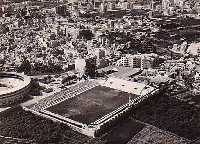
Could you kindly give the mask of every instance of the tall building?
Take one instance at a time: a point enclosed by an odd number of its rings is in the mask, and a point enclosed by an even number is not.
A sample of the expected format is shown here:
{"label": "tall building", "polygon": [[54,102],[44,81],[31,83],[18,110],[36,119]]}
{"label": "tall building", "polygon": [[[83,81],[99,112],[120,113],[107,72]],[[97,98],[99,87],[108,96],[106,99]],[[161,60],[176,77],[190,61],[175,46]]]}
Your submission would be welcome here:
{"label": "tall building", "polygon": [[85,73],[86,75],[92,78],[96,76],[96,71],[97,67],[96,63],[97,64],[96,60],[96,56],[89,56],[91,57],[87,57],[85,60],[86,64]]}
{"label": "tall building", "polygon": [[105,2],[101,2],[101,3],[99,7],[99,11],[102,13],[106,12],[108,8],[108,4]]}
{"label": "tall building", "polygon": [[75,60],[75,71],[78,72],[79,77],[82,77],[83,74],[85,74],[86,66],[86,61],[83,59],[78,58],[78,59]]}
{"label": "tall building", "polygon": [[99,10],[102,2],[99,0],[94,0],[92,1],[93,5],[93,8],[98,10],[98,8]]}
{"label": "tall building", "polygon": [[156,56],[156,54],[148,54],[136,55],[132,55],[129,54],[125,55],[122,57],[121,58],[118,62],[117,65],[121,65],[122,66],[136,68],[145,69],[152,68],[153,66],[153,62]]}
{"label": "tall building", "polygon": [[121,9],[124,10],[125,10],[129,8],[129,3],[126,1],[125,1],[121,3]]}
{"label": "tall building", "polygon": [[179,7],[182,8],[183,8],[184,2],[186,0],[174,0],[174,5]]}
{"label": "tall building", "polygon": [[169,15],[169,8],[171,4],[170,0],[162,0],[162,6],[163,14],[165,15]]}
{"label": "tall building", "polygon": [[61,6],[57,6],[56,9],[56,13],[60,15],[64,16],[68,14],[67,11],[67,6],[65,5],[59,5]]}
{"label": "tall building", "polygon": [[89,51],[88,50],[88,54],[90,54],[96,57],[96,64],[98,68],[101,64],[102,66],[102,62],[106,62],[103,60],[105,60],[106,54],[106,49],[104,48],[95,48],[97,49],[93,49]]}
{"label": "tall building", "polygon": [[178,7],[181,11],[182,13],[185,5],[185,2],[187,1],[183,0],[162,0],[162,6],[163,14],[166,15],[171,15],[169,14],[173,13],[174,9]]}
{"label": "tall building", "polygon": [[141,66],[141,57],[136,55],[132,56],[134,55],[126,55],[122,57],[120,61],[122,62],[120,64],[123,66],[127,67],[140,68]]}

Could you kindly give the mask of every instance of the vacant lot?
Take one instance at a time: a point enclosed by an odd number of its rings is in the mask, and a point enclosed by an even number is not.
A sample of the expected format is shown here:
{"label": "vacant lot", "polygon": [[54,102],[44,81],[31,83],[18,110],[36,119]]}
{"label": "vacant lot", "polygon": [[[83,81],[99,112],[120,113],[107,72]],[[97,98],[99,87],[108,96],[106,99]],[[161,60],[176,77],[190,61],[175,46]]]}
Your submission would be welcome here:
{"label": "vacant lot", "polygon": [[133,111],[133,115],[132,115],[134,118],[147,123],[151,124],[164,130],[166,130],[176,134],[182,137],[183,137],[187,138],[191,140],[195,139],[200,136],[200,109],[198,109],[186,103],[180,101],[176,99],[169,96],[161,95],[163,96],[155,97],[151,100],[150,100],[145,104],[139,107]]}
{"label": "vacant lot", "polygon": [[131,140],[134,136],[142,130],[146,125],[142,124],[139,122],[137,122],[134,120],[127,118],[126,120],[122,120],[122,121],[118,123],[119,124],[111,128],[110,129],[108,132],[100,137],[93,139],[89,142],[86,144],[127,144],[127,142]]}
{"label": "vacant lot", "polygon": [[114,127],[109,131],[106,136],[101,139],[106,143],[104,144],[127,144],[127,142],[145,127],[145,125],[137,122],[133,120],[129,119],[127,119],[123,121]]}
{"label": "vacant lot", "polygon": [[23,110],[21,107],[18,107],[13,109],[5,111],[1,113],[0,114],[0,135],[17,138],[27,139],[32,140],[38,144],[83,144],[87,141],[91,139],[88,137],[71,130],[70,128],[62,124],[56,123],[48,119],[37,116],[29,112]]}
{"label": "vacant lot", "polygon": [[105,87],[99,86],[98,86],[79,95],[71,99],[65,101],[61,103],[46,109],[54,113],[59,114],[65,117],[84,123],[89,124],[109,113],[116,109],[122,105],[128,103],[129,97],[131,96],[132,98],[137,96],[131,94]]}
{"label": "vacant lot", "polygon": [[131,139],[133,140],[129,141],[130,142],[126,144],[187,144],[191,141],[189,141],[177,136],[165,131],[164,131],[152,126],[146,126],[144,129],[137,134]]}

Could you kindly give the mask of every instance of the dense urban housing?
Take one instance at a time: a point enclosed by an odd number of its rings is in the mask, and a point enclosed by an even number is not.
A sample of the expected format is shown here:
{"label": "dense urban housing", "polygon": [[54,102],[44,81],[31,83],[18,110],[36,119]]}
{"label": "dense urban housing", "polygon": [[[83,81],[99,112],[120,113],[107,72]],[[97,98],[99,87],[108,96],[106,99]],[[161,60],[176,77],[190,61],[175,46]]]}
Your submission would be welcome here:
{"label": "dense urban housing", "polygon": [[194,0],[0,0],[0,7],[0,137],[0,143],[17,144],[199,144],[200,138],[200,33],[200,0]]}

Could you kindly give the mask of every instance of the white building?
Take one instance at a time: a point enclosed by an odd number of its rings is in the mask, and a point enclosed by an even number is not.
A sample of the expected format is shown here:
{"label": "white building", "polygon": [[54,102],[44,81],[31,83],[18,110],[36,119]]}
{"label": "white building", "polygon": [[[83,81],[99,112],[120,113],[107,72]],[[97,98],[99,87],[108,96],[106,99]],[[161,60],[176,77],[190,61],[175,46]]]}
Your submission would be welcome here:
{"label": "white building", "polygon": [[85,72],[86,66],[86,61],[83,59],[78,58],[78,59],[75,60],[75,68],[76,72],[78,72],[80,78]]}
{"label": "white building", "polygon": [[129,93],[136,95],[138,95],[142,96],[147,94],[153,91],[154,90],[156,89],[148,85],[141,83],[136,82],[128,81],[122,79],[111,77],[109,79],[105,81],[102,85],[103,86],[115,89]]}
{"label": "white building", "polygon": [[165,15],[169,15],[169,9],[171,2],[170,4],[170,0],[162,0],[162,4],[163,14]]}
{"label": "white building", "polygon": [[182,8],[183,8],[184,4],[184,1],[186,0],[174,0],[174,5],[179,7]]}
{"label": "white building", "polygon": [[118,66],[122,66],[129,67],[138,68],[145,69],[152,68],[153,61],[154,59],[157,55],[155,54],[149,54],[133,55],[127,54],[122,57],[121,58],[117,63]]}
{"label": "white building", "polygon": [[97,61],[97,66],[100,65],[100,61],[103,59],[105,59],[106,55],[106,49],[104,48],[95,48],[97,49],[92,49],[88,51],[88,55],[89,54],[96,56],[96,61],[97,59],[96,63]]}
{"label": "white building", "polygon": [[200,55],[200,42],[198,43],[194,43],[190,44],[190,45],[187,50],[187,54],[188,53],[192,55]]}

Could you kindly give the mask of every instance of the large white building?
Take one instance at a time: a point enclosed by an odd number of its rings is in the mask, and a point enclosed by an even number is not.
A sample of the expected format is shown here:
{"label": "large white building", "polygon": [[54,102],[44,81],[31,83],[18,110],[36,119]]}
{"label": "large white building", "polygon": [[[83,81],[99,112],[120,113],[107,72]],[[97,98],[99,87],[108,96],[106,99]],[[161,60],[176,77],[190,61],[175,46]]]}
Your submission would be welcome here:
{"label": "large white building", "polygon": [[96,64],[97,66],[101,65],[101,61],[104,60],[105,60],[106,56],[106,49],[102,47],[103,48],[99,48],[91,49],[88,51],[88,54],[92,55],[96,57]]}
{"label": "large white building", "polygon": [[114,89],[115,89],[129,93],[136,95],[145,95],[153,91],[154,89],[155,91],[155,88],[142,83],[135,82],[129,81],[124,80],[122,79],[111,77],[106,81],[106,82],[102,84],[103,86],[108,87]]}
{"label": "large white building", "polygon": [[186,52],[189,54],[199,56],[200,54],[200,42],[198,43],[194,43],[190,44]]}
{"label": "large white building", "polygon": [[169,15],[170,11],[171,1],[169,0],[162,0],[162,4],[163,14],[165,15]]}
{"label": "large white building", "polygon": [[121,66],[130,67],[144,69],[152,68],[154,58],[158,55],[154,54],[143,54],[133,55],[127,54],[123,56],[122,56],[120,60],[117,63],[118,66]]}
{"label": "large white building", "polygon": [[166,15],[171,15],[173,12],[175,7],[177,7],[181,9],[182,12],[185,4],[185,0],[162,0],[162,6],[163,14]]}
{"label": "large white building", "polygon": [[85,72],[86,68],[86,61],[83,59],[78,58],[78,59],[75,60],[75,68],[76,72],[78,72],[80,78]]}

